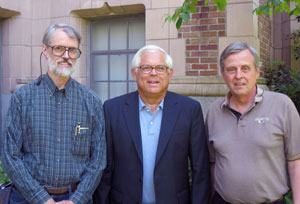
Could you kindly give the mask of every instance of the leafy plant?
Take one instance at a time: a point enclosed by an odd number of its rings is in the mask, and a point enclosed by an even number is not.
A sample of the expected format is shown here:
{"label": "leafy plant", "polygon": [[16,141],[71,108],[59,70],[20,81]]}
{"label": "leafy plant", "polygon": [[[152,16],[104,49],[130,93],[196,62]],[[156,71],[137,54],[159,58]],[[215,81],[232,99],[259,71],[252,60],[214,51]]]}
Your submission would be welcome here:
{"label": "leafy plant", "polygon": [[[297,61],[300,57],[300,29],[297,30],[293,32],[293,33],[289,35],[289,37],[291,41],[291,46],[293,50],[293,54],[295,57]],[[299,19],[300,21],[300,18]]]}
{"label": "leafy plant", "polygon": [[10,180],[7,176],[4,170],[2,169],[1,160],[0,161],[0,184],[10,181]]}
{"label": "leafy plant", "polygon": [[[292,15],[296,16],[297,21],[299,22],[300,18],[300,0],[268,0],[263,4],[253,10],[253,13],[255,13],[258,15],[266,14],[267,15],[273,15],[274,13],[283,12],[288,13],[291,17]],[[165,21],[172,22],[170,21],[176,22],[176,27],[178,30],[181,26],[183,21],[188,22],[190,18],[190,14],[196,12],[196,6],[201,0],[185,0],[182,5],[182,6],[178,8],[174,11],[173,15],[166,15]],[[217,7],[218,11],[221,12],[226,8],[227,4],[227,0],[204,0],[206,6],[209,2],[212,5]],[[293,3],[293,7],[292,8],[291,3]]]}
{"label": "leafy plant", "polygon": [[[185,0],[182,6],[176,9],[173,15],[167,15],[166,19],[165,17],[165,23],[166,21],[171,22],[172,20],[175,24],[176,21],[176,27],[178,30],[181,26],[183,21],[188,22],[190,19],[190,13],[195,13],[197,9],[196,6],[197,3],[201,1],[199,0]],[[227,4],[227,1],[225,0],[211,0],[212,5],[216,5],[218,9],[219,12],[222,12],[225,8]],[[209,4],[209,0],[204,0],[205,5]]]}
{"label": "leafy plant", "polygon": [[[298,0],[267,0],[266,3],[263,4],[256,8],[253,12],[254,12],[258,15],[264,14],[269,15],[273,15],[275,12],[275,14],[279,12],[285,12],[289,14],[291,16],[293,15],[298,16],[300,13],[300,1]],[[292,7],[290,6],[292,2],[296,6]]]}
{"label": "leafy plant", "polygon": [[291,98],[295,105],[299,113],[300,113],[300,71],[298,70],[289,69],[285,64],[284,62],[278,60],[274,62],[272,66],[266,68],[265,73],[265,77],[267,81],[267,86],[268,86],[270,90],[286,94],[287,95]]}
{"label": "leafy plant", "polygon": [[285,197],[285,199],[287,203],[288,204],[293,204],[293,199],[291,190]]}

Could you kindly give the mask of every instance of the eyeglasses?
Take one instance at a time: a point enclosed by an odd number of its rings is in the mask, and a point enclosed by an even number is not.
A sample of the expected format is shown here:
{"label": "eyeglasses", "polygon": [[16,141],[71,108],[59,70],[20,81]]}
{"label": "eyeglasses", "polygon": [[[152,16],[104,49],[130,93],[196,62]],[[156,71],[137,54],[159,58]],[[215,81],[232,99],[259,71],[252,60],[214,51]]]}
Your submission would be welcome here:
{"label": "eyeglasses", "polygon": [[153,66],[147,65],[143,65],[139,67],[138,67],[144,75],[145,74],[150,74],[154,68],[156,72],[158,74],[162,74],[166,73],[166,72],[169,68],[167,66],[161,65]]}
{"label": "eyeglasses", "polygon": [[81,53],[81,51],[79,49],[71,47],[67,47],[58,45],[52,46],[47,45],[47,47],[53,48],[52,49],[52,54],[56,56],[61,57],[64,55],[67,50],[68,52],[68,54],[70,58],[76,59],[80,57]]}

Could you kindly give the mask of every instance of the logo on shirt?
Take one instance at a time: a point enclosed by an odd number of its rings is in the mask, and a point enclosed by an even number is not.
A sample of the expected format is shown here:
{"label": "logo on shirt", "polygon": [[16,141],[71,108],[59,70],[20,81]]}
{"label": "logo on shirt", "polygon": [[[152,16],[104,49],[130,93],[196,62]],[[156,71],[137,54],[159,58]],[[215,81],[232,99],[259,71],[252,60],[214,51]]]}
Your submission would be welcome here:
{"label": "logo on shirt", "polygon": [[269,118],[267,117],[262,117],[258,118],[253,119],[260,124],[262,124],[266,122],[264,121],[269,121]]}

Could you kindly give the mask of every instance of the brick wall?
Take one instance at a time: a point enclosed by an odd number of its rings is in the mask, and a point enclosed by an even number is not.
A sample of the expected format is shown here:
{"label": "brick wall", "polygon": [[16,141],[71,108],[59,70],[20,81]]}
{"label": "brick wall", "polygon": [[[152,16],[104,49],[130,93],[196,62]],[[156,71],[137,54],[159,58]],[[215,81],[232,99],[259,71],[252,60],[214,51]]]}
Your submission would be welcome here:
{"label": "brick wall", "polygon": [[218,37],[222,37],[225,36],[226,20],[225,16],[225,12],[219,13],[215,6],[208,5],[204,5],[204,1],[200,1],[197,6],[197,12],[191,15],[190,21],[186,23],[184,22],[182,26],[179,31],[179,38],[183,38],[186,39],[186,76],[214,76],[218,75]]}
{"label": "brick wall", "polygon": [[[260,41],[260,57],[262,64],[262,68],[271,65],[272,61],[272,51],[271,53],[272,47],[272,41],[271,22],[270,17],[265,15],[262,15],[258,16],[258,37]],[[266,1],[264,0],[260,0],[260,5],[264,3]]]}

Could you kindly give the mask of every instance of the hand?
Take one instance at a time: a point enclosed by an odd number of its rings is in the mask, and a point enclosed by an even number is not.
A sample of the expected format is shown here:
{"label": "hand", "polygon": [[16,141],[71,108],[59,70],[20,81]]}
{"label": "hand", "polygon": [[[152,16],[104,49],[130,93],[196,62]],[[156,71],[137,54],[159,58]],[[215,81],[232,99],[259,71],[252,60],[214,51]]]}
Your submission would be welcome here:
{"label": "hand", "polygon": [[43,203],[44,204],[55,204],[55,202],[51,197],[50,199]]}
{"label": "hand", "polygon": [[77,204],[73,202],[74,201],[68,200],[62,200],[64,201],[56,202],[56,204]]}

